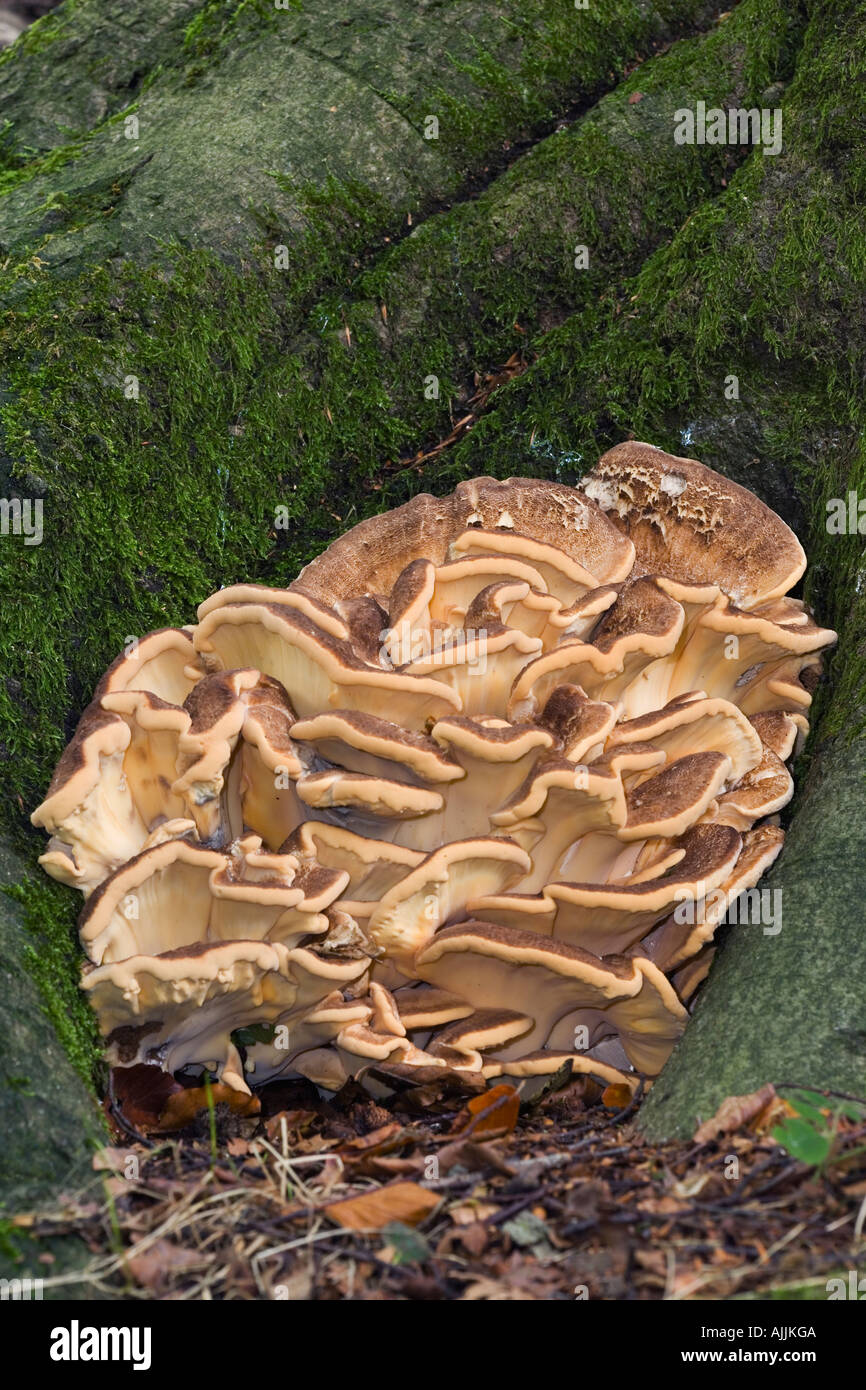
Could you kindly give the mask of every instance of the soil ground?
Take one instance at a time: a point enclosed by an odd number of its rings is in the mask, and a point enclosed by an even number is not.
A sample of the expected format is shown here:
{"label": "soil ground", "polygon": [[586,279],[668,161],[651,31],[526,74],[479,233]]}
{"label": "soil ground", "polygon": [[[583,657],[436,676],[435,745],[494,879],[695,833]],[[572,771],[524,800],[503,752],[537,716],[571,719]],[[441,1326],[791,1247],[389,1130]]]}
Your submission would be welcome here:
{"label": "soil ground", "polygon": [[[95,1189],[16,1218],[17,1234],[38,1246],[48,1296],[180,1300],[611,1300],[828,1299],[828,1283],[863,1261],[866,1208],[866,1119],[840,1119],[830,1158],[822,1167],[796,1160],[776,1138],[790,1107],[772,1092],[734,1107],[715,1139],[653,1146],[634,1128],[635,1104],[580,1077],[524,1106],[510,1086],[479,1093],[439,1078],[411,1085],[394,1070],[386,1079],[400,1088],[383,1104],[353,1082],[328,1101],[304,1081],[275,1085],[264,1090],[259,1114],[245,1114],[219,1099],[178,1135],[153,1132],[163,1100],[129,1088],[109,1106],[117,1143],[94,1156]],[[55,1274],[50,1249],[57,1237],[75,1237],[89,1252],[83,1271]]]}

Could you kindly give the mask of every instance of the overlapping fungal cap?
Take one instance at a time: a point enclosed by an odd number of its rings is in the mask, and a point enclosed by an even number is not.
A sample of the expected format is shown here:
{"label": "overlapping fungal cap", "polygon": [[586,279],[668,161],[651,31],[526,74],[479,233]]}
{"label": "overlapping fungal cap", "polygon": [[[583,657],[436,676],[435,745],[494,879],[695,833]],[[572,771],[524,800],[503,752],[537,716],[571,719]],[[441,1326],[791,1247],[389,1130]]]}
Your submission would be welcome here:
{"label": "overlapping fungal cap", "polygon": [[109,668],[33,819],[52,834],[43,866],[86,894],[80,934],[90,960],[83,977],[116,1064],[150,1061],[176,1072],[206,1068],[240,1088],[295,1074],[332,1088],[383,1063],[401,1072],[430,1068],[536,1085],[565,1063],[606,1083],[656,1076],[685,1024],[688,1004],[711,963],[714,932],[740,894],[754,888],[783,845],[777,816],[794,792],[788,763],[802,742],[822,651],[835,640],[789,592],[806,564],[795,535],[752,494],[701,465],[634,442],[608,452],[578,490],[534,479],[473,479],[443,499],[425,495],[348,531],[283,590],[238,583],[202,603],[196,626],[151,634]]}

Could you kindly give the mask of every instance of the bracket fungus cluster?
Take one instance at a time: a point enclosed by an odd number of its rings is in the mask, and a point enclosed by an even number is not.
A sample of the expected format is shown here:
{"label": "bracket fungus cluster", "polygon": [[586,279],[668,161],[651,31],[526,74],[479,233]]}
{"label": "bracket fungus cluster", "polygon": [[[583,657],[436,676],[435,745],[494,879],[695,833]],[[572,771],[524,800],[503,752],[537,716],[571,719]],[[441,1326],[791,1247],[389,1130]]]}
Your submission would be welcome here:
{"label": "bracket fungus cluster", "polygon": [[609,451],[578,489],[541,480],[475,478],[441,500],[426,494],[341,536],[285,590],[238,583],[204,602],[196,626],[158,631],[140,640],[106,671],[33,821],[51,833],[44,868],[85,895],[79,934],[88,959],[82,974],[114,1064],[153,1063],[175,1073],[208,1069],[237,1090],[297,1074],[334,1089],[349,1076],[403,1075],[406,1068],[449,1068],[486,1077],[543,1078],[565,1063],[609,1083],[656,1076],[687,1021],[689,1002],[711,963],[713,933],[735,897],[756,884],[783,844],[777,817],[794,790],[787,764],[802,740],[823,649],[835,641],[788,592],[805,571],[805,556],[793,532],[752,494],[701,465],[634,442]]}

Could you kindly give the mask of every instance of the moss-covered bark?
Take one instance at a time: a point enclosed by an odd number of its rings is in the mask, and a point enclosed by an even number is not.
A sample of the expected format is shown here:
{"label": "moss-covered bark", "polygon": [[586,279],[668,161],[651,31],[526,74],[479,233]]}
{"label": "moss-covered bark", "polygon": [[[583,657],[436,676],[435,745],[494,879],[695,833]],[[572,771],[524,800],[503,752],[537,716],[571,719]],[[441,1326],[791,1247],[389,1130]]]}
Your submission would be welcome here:
{"label": "moss-covered bark", "polygon": [[[537,0],[425,0],[406,8],[380,0],[361,6],[352,0],[317,7],[290,0],[278,10],[270,0],[149,0],[132,15],[119,0],[68,0],[0,63],[0,106],[5,116],[3,245],[15,252],[25,247],[64,272],[92,261],[156,259],[165,238],[212,250],[225,260],[242,261],[264,229],[273,225],[292,249],[292,273],[285,288],[292,299],[352,266],[352,254],[397,231],[407,212],[434,204],[505,161],[506,145],[528,138],[573,104],[586,104],[611,85],[628,63],[700,18],[699,0],[616,0],[582,11]],[[342,184],[362,195],[348,200],[349,217],[332,231],[322,257],[306,204],[318,191],[340,203]]]}
{"label": "moss-covered bark", "polygon": [[[75,990],[76,962],[68,929],[62,941],[54,941],[53,961],[36,961],[33,938],[24,925],[22,912],[5,890],[0,898],[0,1124],[4,1142],[0,1146],[0,1196],[5,1203],[40,1196],[61,1177],[69,1183],[80,1183],[88,1174],[91,1149],[105,1134],[100,1114],[87,1083],[74,1063],[82,1061],[79,1039],[63,1017]],[[19,890],[29,879],[25,864],[4,839],[0,841],[0,888]],[[51,998],[54,1007],[46,1017],[43,1000]],[[53,966],[53,978],[46,978],[45,971]]]}
{"label": "moss-covered bark", "polygon": [[[238,573],[290,575],[372,496],[364,490],[386,454],[441,426],[446,402],[405,421],[369,353],[346,355],[343,299],[365,313],[367,289],[352,289],[358,274],[445,199],[466,197],[555,121],[592,103],[630,64],[705,18],[696,0],[616,0],[591,13],[526,1],[430,0],[405,12],[387,4],[276,8],[265,3],[145,3],[135,9],[99,0],[63,5],[0,59],[0,99],[6,121],[0,146],[0,482],[3,494],[42,501],[46,539],[37,547],[10,536],[0,540],[0,589],[5,609],[0,717],[9,792],[2,814],[18,835],[102,669],[127,636],[188,619],[201,595]],[[30,966],[70,1053],[85,1075],[96,1061],[92,1025],[68,969],[72,902],[36,875],[27,885],[26,914],[36,948]],[[288,507],[293,530],[274,533],[276,507]],[[426,115],[437,117],[437,139],[427,139]]]}
{"label": "moss-covered bark", "polygon": [[[8,120],[0,147],[0,490],[44,501],[44,543],[0,537],[4,678],[0,692],[9,822],[21,829],[98,675],[128,636],[189,619],[203,593],[240,577],[280,582],[360,515],[478,472],[551,476],[574,483],[607,445],[629,434],[699,457],[751,486],[799,528],[811,557],[809,596],[843,635],[800,780],[810,777],[772,885],[784,888],[784,929],[775,939],[735,929],[684,1042],[644,1112],[657,1132],[686,1128],[726,1093],[784,1078],[866,1090],[866,1051],[850,969],[863,860],[856,778],[863,769],[864,577],[861,537],[827,535],[825,500],[866,484],[862,429],[864,254],[863,6],[788,0],[744,0],[721,22],[689,0],[596,3],[585,11],[528,0],[329,5],[323,17],[312,7],[174,0],[128,8],[108,0],[69,1],[0,61],[0,100]],[[44,995],[82,1072],[93,1063],[92,1030],[67,973],[71,898],[33,881],[25,896]],[[673,112],[696,103],[783,107],[783,152],[673,144]],[[429,463],[412,463],[417,451],[448,434],[482,375],[517,353],[524,373],[496,392],[472,431]],[[424,139],[428,114],[439,119],[438,140]],[[588,247],[589,268],[575,268],[575,246]],[[724,397],[729,376],[739,377],[739,400]],[[290,529],[275,529],[277,507],[288,508]]]}

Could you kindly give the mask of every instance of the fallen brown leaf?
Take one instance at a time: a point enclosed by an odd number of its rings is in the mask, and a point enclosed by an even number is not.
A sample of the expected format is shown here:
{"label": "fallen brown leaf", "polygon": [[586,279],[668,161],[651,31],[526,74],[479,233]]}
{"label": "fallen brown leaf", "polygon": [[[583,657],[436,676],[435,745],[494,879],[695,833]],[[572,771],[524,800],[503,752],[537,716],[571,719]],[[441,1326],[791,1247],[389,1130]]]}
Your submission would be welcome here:
{"label": "fallen brown leaf", "polygon": [[131,1275],[140,1286],[150,1289],[158,1289],[166,1283],[172,1274],[180,1274],[205,1262],[207,1257],[198,1252],[186,1249],[161,1238],[140,1254],[132,1254],[126,1258],[125,1263]]}
{"label": "fallen brown leaf", "polygon": [[490,1234],[486,1225],[481,1220],[461,1227],[457,1233],[457,1238],[469,1254],[478,1257],[483,1253],[487,1246]]}
{"label": "fallen brown leaf", "polygon": [[409,1225],[416,1225],[423,1221],[438,1204],[440,1199],[435,1193],[412,1182],[399,1182],[327,1205],[324,1213],[336,1223],[350,1229],[359,1230],[381,1229],[390,1222],[397,1221]]}
{"label": "fallen brown leaf", "polygon": [[476,1139],[482,1134],[490,1136],[508,1134],[515,1128],[519,1115],[520,1095],[513,1086],[501,1084],[482,1094],[471,1098],[455,1119],[451,1133],[470,1135]]}
{"label": "fallen brown leaf", "polygon": [[386,1180],[397,1177],[408,1178],[422,1176],[424,1169],[424,1160],[420,1156],[416,1158],[404,1158],[393,1156],[372,1155],[363,1159],[360,1164],[353,1168],[353,1173],[357,1174],[359,1170],[364,1175],[381,1178]]}
{"label": "fallen brown leaf", "polygon": [[144,1135],[174,1131],[188,1126],[201,1111],[207,1111],[210,1106],[225,1105],[233,1114],[253,1116],[260,1112],[260,1104],[257,1098],[237,1091],[218,1082],[210,1087],[210,1099],[206,1087],[184,1088],[169,1074],[154,1066],[137,1064],[129,1067],[115,1067],[111,1074],[111,1092],[115,1108],[132,1129]]}
{"label": "fallen brown leaf", "polygon": [[724,1134],[730,1134],[741,1128],[752,1120],[776,1098],[775,1088],[769,1083],[757,1091],[746,1095],[729,1097],[724,1100],[714,1116],[700,1125],[694,1134],[694,1143],[707,1143]]}
{"label": "fallen brown leaf", "polygon": [[300,1133],[309,1127],[316,1116],[315,1111],[304,1109],[282,1110],[271,1116],[266,1120],[265,1127],[269,1140],[273,1143],[281,1142],[283,1127],[289,1132],[293,1131]]}
{"label": "fallen brown leaf", "polygon": [[190,1124],[200,1112],[209,1110],[210,1106],[226,1105],[232,1114],[244,1116],[256,1116],[260,1111],[260,1103],[257,1097],[239,1092],[224,1084],[216,1083],[210,1087],[210,1097],[206,1087],[183,1088],[179,1093],[172,1094],[159,1118],[158,1127],[161,1132],[183,1128]]}
{"label": "fallen brown leaf", "polygon": [[387,1153],[400,1146],[404,1132],[404,1127],[398,1123],[392,1122],[348,1141],[336,1150],[340,1157],[349,1162],[362,1158]]}
{"label": "fallen brown leaf", "polygon": [[470,1139],[459,1139],[445,1145],[439,1150],[438,1159],[440,1173],[445,1174],[458,1165],[472,1171],[494,1171],[508,1177],[514,1176],[514,1170],[504,1158],[496,1141],[489,1141],[483,1144],[477,1143]]}

